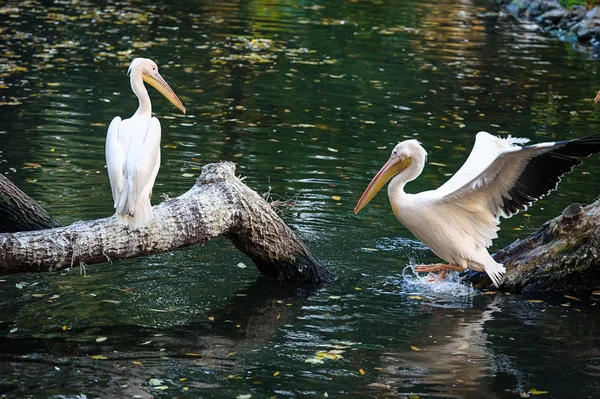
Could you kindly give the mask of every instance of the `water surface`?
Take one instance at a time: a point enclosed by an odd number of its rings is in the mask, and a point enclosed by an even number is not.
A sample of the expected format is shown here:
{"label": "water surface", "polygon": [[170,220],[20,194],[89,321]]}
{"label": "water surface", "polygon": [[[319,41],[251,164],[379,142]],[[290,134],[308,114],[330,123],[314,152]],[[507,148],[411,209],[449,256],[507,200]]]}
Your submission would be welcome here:
{"label": "water surface", "polygon": [[[362,192],[399,140],[416,137],[430,153],[423,176],[406,188],[412,192],[438,187],[465,161],[477,131],[526,137],[535,142],[580,137],[599,131],[598,113],[591,100],[599,87],[597,60],[527,26],[488,14],[487,1],[329,1],[165,2],[155,6],[142,1],[116,2],[9,1],[0,7],[0,170],[64,224],[111,215],[113,210],[104,162],[105,131],[114,116],[129,117],[138,105],[125,74],[132,57],[152,57],[189,112],[185,116],[153,91],[153,111],[162,121],[162,165],[154,191],[155,202],[165,195],[173,197],[189,190],[204,163],[231,160],[250,187],[275,199],[296,201],[284,216],[327,267],[340,277],[337,283],[316,289],[277,282],[258,276],[251,262],[222,238],[201,247],[52,274],[5,276],[0,281],[0,397],[73,398],[78,397],[237,397],[398,397],[515,398],[520,394],[548,392],[544,397],[595,397],[600,388],[599,311],[592,299],[540,298],[482,294],[453,282],[438,286],[414,278],[406,265],[435,261],[435,257],[394,219],[384,192],[356,217],[351,211]],[[600,158],[591,158],[562,181],[560,190],[504,224],[496,248],[525,237],[572,202],[592,203],[598,195]]]}

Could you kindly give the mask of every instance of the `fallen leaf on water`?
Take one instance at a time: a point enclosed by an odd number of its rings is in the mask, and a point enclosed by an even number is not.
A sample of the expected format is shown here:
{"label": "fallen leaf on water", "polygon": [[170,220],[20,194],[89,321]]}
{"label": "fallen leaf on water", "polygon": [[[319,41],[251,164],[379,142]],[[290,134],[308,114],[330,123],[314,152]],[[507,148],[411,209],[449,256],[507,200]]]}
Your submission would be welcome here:
{"label": "fallen leaf on water", "polygon": [[529,299],[531,300],[527,300],[524,302],[535,303],[541,303],[545,302],[543,300],[535,299]]}
{"label": "fallen leaf on water", "polygon": [[277,371],[272,375],[275,377],[277,377],[280,373],[281,372]]}
{"label": "fallen leaf on water", "polygon": [[546,394],[549,392],[547,391],[541,391],[534,388],[531,388],[528,392],[534,395],[539,395]]}
{"label": "fallen leaf on water", "polygon": [[487,291],[482,294],[487,295],[493,295],[497,293],[498,292],[492,291]]}
{"label": "fallen leaf on water", "polygon": [[341,296],[329,296],[330,299],[335,300],[341,299]]}
{"label": "fallen leaf on water", "polygon": [[184,387],[182,388],[184,391],[188,391],[189,389],[189,387]]}
{"label": "fallen leaf on water", "polygon": [[63,325],[62,328],[63,331],[66,331],[67,330],[67,326],[65,325]]}
{"label": "fallen leaf on water", "polygon": [[341,197],[336,195],[330,197],[335,201],[340,201],[341,199]]}
{"label": "fallen leaf on water", "polygon": [[281,317],[281,316],[279,313],[276,318],[278,321]]}
{"label": "fallen leaf on water", "polygon": [[363,289],[359,287],[355,287],[353,288],[357,291],[361,291]]}
{"label": "fallen leaf on water", "polygon": [[189,352],[184,355],[189,356],[201,357],[203,355],[196,353]]}
{"label": "fallen leaf on water", "polygon": [[26,162],[24,164],[26,168],[40,168],[41,166],[42,165],[38,163],[34,163]]}
{"label": "fallen leaf on water", "polygon": [[132,361],[132,364],[136,365],[143,366],[142,362],[136,361]]}
{"label": "fallen leaf on water", "polygon": [[414,351],[420,351],[421,349],[415,346],[411,346],[411,349]]}
{"label": "fallen leaf on water", "polygon": [[92,123],[89,125],[96,127],[103,127],[107,125],[103,123],[102,123]]}
{"label": "fallen leaf on water", "polygon": [[210,321],[214,321],[215,320],[214,316],[209,316],[208,319]]}
{"label": "fallen leaf on water", "polygon": [[97,339],[96,337],[96,342],[102,342],[107,340],[107,337],[98,337]]}
{"label": "fallen leaf on water", "polygon": [[306,363],[315,364],[322,364],[325,362],[321,359],[317,358],[310,358],[305,360]]}
{"label": "fallen leaf on water", "polygon": [[408,299],[414,300],[418,300],[422,299],[422,297],[417,295],[413,295],[415,296],[408,296]]}
{"label": "fallen leaf on water", "polygon": [[190,178],[195,177],[195,175],[191,173],[184,173],[183,172],[182,177]]}
{"label": "fallen leaf on water", "polygon": [[94,355],[90,357],[92,358],[90,359],[97,360],[107,360],[108,358],[102,355]]}
{"label": "fallen leaf on water", "polygon": [[362,375],[365,375],[365,371],[363,369],[359,369],[359,373]]}
{"label": "fallen leaf on water", "polygon": [[163,381],[159,379],[155,378],[151,378],[148,382],[149,385],[152,386],[159,386],[163,384]]}
{"label": "fallen leaf on water", "polygon": [[580,301],[582,300],[578,298],[573,296],[568,295],[564,295],[565,298],[574,300],[579,301]]}

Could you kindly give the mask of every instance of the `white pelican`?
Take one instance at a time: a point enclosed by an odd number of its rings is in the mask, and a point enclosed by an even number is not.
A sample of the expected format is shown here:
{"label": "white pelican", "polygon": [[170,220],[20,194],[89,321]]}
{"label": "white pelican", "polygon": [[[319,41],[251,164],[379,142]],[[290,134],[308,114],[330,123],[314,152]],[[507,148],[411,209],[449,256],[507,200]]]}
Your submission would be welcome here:
{"label": "white pelican", "polygon": [[506,268],[491,257],[486,249],[497,236],[501,216],[509,218],[556,188],[562,176],[581,163],[581,158],[600,152],[600,134],[579,139],[520,146],[530,140],[510,137],[504,139],[493,136],[485,132],[478,132],[472,151],[465,163],[448,181],[437,189],[414,194],[404,193],[404,184],[417,178],[421,174],[428,155],[417,140],[409,140],[399,143],[394,149],[390,158],[373,179],[356,205],[354,212],[358,213],[391,178],[388,193],[394,216],[437,255],[450,264],[439,264],[418,266],[414,269],[419,272],[476,270],[486,272],[497,287]]}
{"label": "white pelican", "polygon": [[139,100],[139,105],[137,110],[131,118],[123,120],[118,116],[113,119],[108,129],[105,152],[107,168],[111,185],[117,221],[135,228],[143,226],[152,219],[152,209],[150,201],[153,186],[160,167],[160,151],[161,129],[160,122],[156,117],[152,117],[151,101],[143,82],[149,83],[185,114],[186,110],[180,100],[159,73],[157,65],[151,59],[137,58],[132,61],[128,71],[132,90]]}

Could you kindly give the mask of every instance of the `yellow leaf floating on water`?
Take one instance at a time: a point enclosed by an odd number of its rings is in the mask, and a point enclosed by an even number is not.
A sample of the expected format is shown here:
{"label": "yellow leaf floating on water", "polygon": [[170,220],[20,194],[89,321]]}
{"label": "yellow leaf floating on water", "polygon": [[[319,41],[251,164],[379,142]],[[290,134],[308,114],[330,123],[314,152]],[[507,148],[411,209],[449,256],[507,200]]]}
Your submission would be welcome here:
{"label": "yellow leaf floating on water", "polygon": [[414,300],[418,300],[422,299],[422,297],[417,295],[413,295],[415,296],[408,296],[408,299]]}
{"label": "yellow leaf floating on water", "polygon": [[63,331],[66,331],[67,330],[67,326],[65,325],[63,325],[62,328]]}
{"label": "yellow leaf floating on water", "polygon": [[341,199],[341,197],[336,195],[330,197],[335,201],[340,201]]}
{"label": "yellow leaf floating on water", "polygon": [[272,375],[275,377],[277,377],[280,373],[281,372],[277,371]]}
{"label": "yellow leaf floating on water", "polygon": [[528,392],[534,395],[541,395],[546,394],[549,392],[547,391],[541,391],[534,388],[531,388]]}
{"label": "yellow leaf floating on water", "polygon": [[359,369],[359,373],[362,375],[365,375],[366,372],[362,369]]}
{"label": "yellow leaf floating on water", "polygon": [[209,316],[208,319],[210,321],[214,321],[215,320],[214,316]]}
{"label": "yellow leaf floating on water", "polygon": [[97,360],[107,360],[108,358],[102,355],[94,355],[90,357],[92,358],[90,359]]}
{"label": "yellow leaf floating on water", "polygon": [[574,300],[579,301],[580,301],[582,300],[578,298],[573,296],[568,295],[564,295],[565,298]]}
{"label": "yellow leaf floating on water", "polygon": [[187,356],[200,357],[203,355],[196,353],[186,353],[185,355]]}
{"label": "yellow leaf floating on water", "polygon": [[359,287],[355,287],[353,288],[357,291],[361,291],[363,289]]}
{"label": "yellow leaf floating on water", "polygon": [[421,349],[415,346],[411,346],[411,349],[414,351],[420,351]]}
{"label": "yellow leaf floating on water", "polygon": [[136,361],[132,361],[132,364],[136,365],[143,366],[142,362]]}

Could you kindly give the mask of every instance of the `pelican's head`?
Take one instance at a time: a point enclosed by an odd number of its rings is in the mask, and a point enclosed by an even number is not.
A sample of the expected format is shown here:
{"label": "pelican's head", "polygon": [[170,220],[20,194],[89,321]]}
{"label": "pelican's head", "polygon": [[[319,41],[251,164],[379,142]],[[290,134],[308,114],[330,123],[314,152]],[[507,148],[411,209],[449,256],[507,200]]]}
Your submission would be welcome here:
{"label": "pelican's head", "polygon": [[427,157],[427,153],[417,140],[411,139],[402,142],[396,145],[389,159],[372,180],[355,207],[353,212],[356,214],[369,203],[372,199],[390,179],[408,169],[414,163],[421,166],[418,168],[411,168],[415,171],[406,176],[405,181],[410,181],[417,177],[420,173]]}
{"label": "pelican's head", "polygon": [[135,58],[129,66],[128,72],[133,78],[139,74],[141,74],[142,79],[157,90],[164,96],[175,106],[185,114],[186,110],[182,103],[174,92],[162,77],[158,71],[158,67],[156,63],[149,59],[145,58]]}

